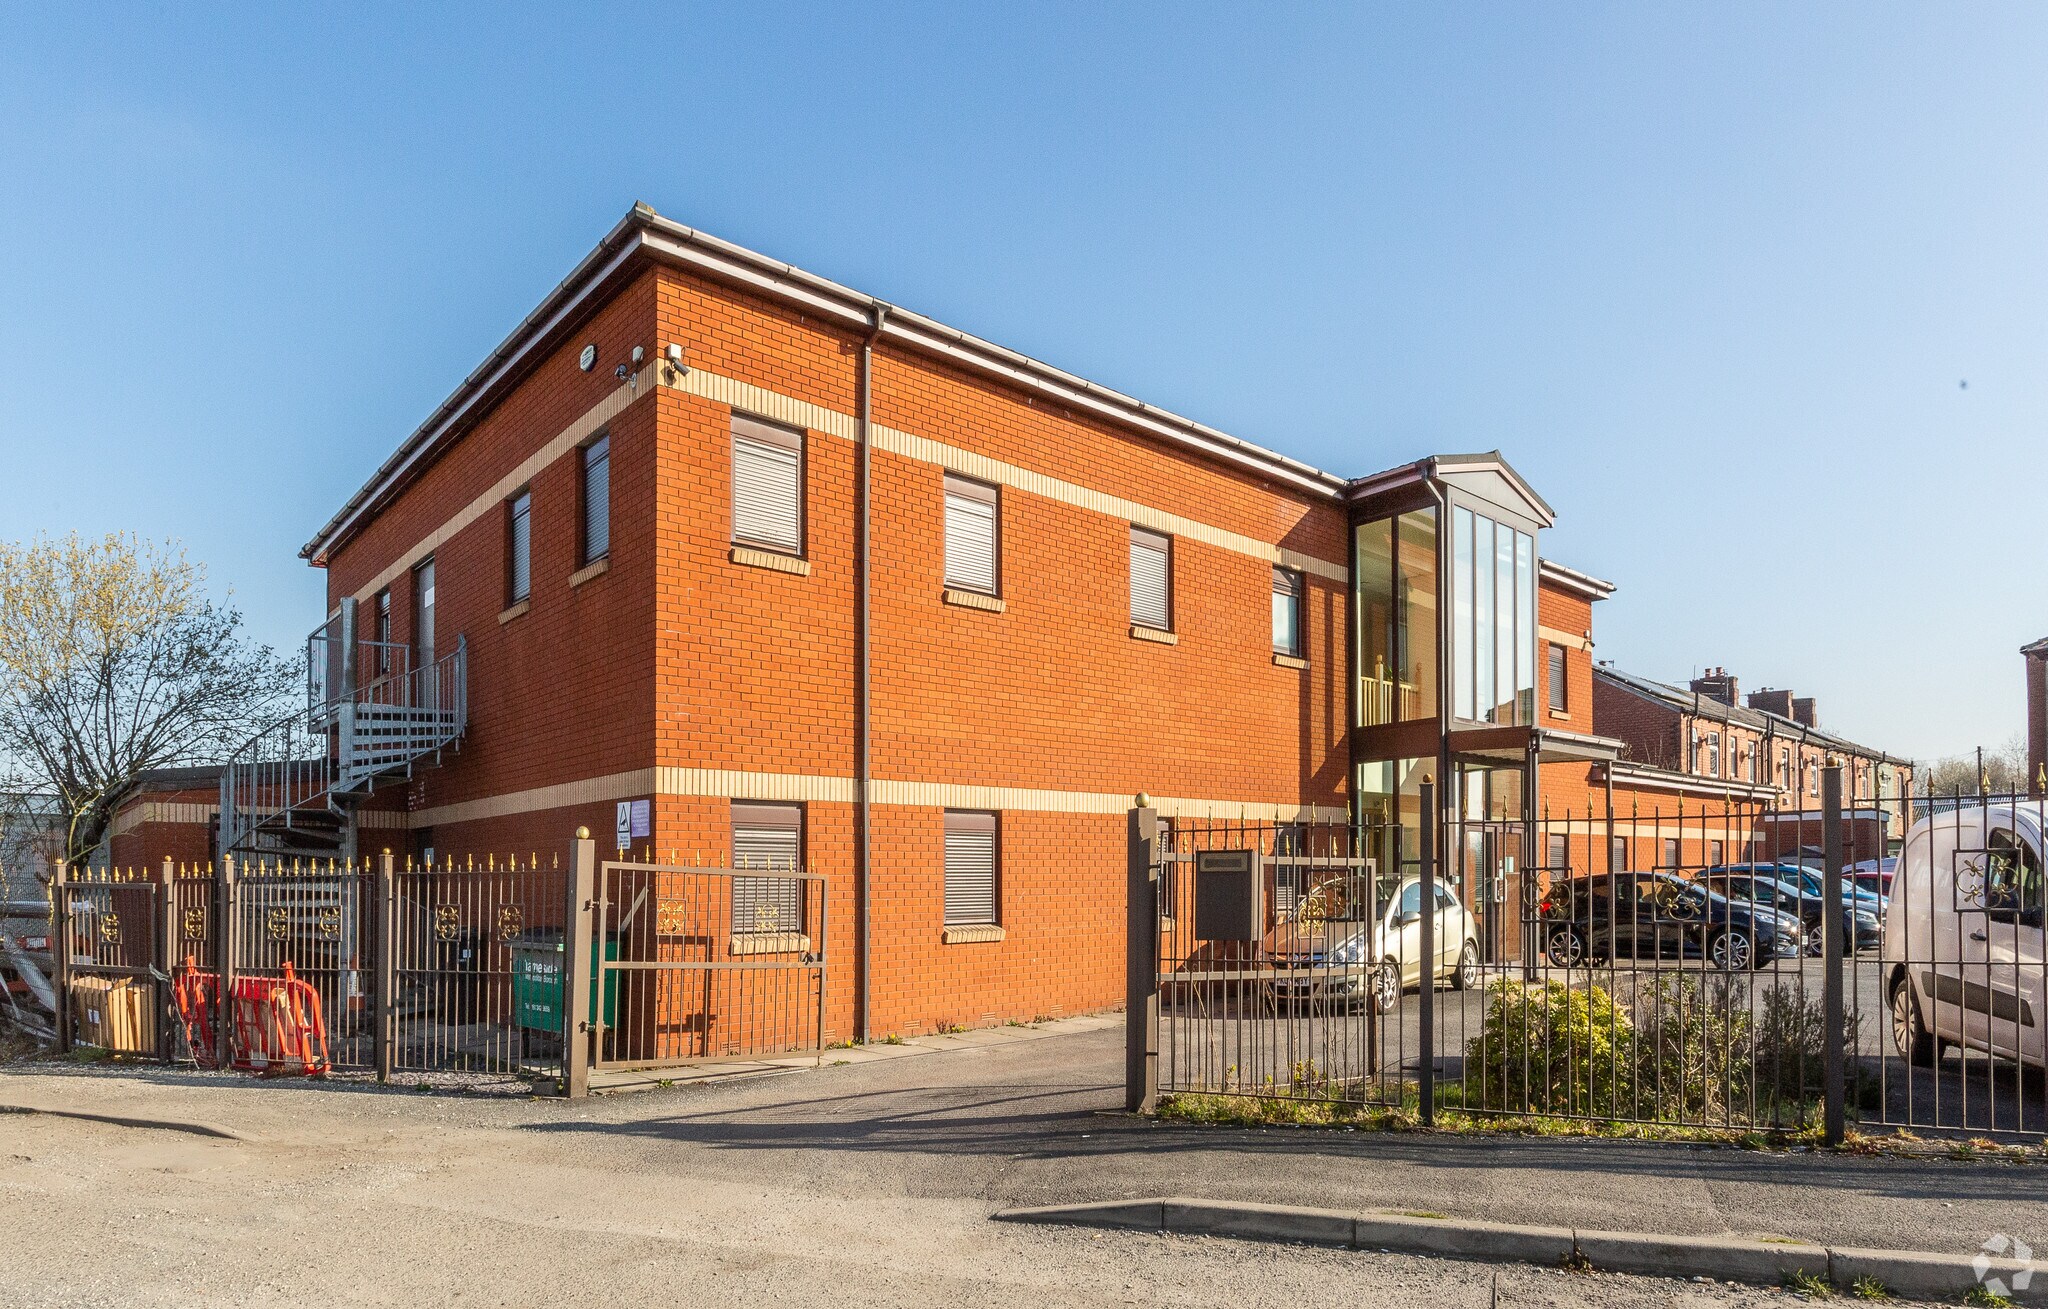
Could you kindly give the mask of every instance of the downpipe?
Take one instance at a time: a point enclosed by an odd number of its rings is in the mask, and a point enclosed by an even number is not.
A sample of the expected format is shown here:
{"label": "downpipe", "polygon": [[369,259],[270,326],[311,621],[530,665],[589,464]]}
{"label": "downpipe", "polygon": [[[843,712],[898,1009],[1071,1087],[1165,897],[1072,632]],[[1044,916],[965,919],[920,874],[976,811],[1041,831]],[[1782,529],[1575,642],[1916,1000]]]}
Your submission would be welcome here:
{"label": "downpipe", "polygon": [[891,306],[877,300],[870,305],[870,323],[860,351],[858,434],[858,525],[855,622],[856,670],[856,963],[857,983],[855,1033],[859,1043],[867,1044],[871,1037],[871,763],[871,638],[870,619],[872,518],[871,514],[873,370],[874,345],[885,327]]}

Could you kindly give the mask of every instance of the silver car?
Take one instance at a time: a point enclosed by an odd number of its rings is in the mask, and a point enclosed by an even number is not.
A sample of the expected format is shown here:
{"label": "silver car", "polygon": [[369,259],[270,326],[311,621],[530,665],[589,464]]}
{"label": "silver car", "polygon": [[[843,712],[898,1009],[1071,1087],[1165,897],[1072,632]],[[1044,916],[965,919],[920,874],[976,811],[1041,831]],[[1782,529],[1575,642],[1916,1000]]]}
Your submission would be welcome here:
{"label": "silver car", "polygon": [[1450,888],[1436,882],[1435,961],[1426,964],[1422,950],[1422,885],[1419,878],[1409,878],[1380,900],[1361,879],[1330,879],[1301,896],[1291,912],[1263,939],[1261,952],[1271,968],[1269,986],[1276,999],[1350,1005],[1369,996],[1377,1012],[1392,1011],[1404,989],[1421,987],[1426,972],[1433,986],[1444,981],[1459,989],[1477,988],[1481,981],[1480,956],[1471,919]]}

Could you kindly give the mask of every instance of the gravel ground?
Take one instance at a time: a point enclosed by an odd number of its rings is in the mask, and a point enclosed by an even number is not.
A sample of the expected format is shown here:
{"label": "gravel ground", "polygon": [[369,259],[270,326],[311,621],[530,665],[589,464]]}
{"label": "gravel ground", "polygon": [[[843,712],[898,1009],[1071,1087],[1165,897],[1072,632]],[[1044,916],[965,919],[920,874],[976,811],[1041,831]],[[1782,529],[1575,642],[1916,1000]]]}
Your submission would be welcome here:
{"label": "gravel ground", "polygon": [[[1012,1204],[1164,1193],[1271,1198],[1370,1208],[1385,1204],[1370,1178],[1396,1179],[1407,1206],[1531,1221],[1579,1221],[1566,1209],[1622,1182],[1561,1174],[1600,1167],[1600,1154],[1521,1156],[1497,1188],[1468,1144],[1499,1151],[1505,1143],[1407,1142],[1448,1148],[1423,1167],[1398,1150],[1310,1133],[1208,1133],[1153,1127],[1111,1113],[1120,1031],[1105,1027],[979,1047],[965,1038],[887,1060],[572,1104],[495,1096],[448,1096],[346,1083],[315,1087],[139,1068],[36,1065],[0,1072],[0,1101],[58,1112],[0,1115],[0,1302],[9,1305],[528,1305],[559,1297],[627,1304],[911,1305],[1492,1305],[1519,1306],[1792,1305],[1785,1291],[1206,1239],[989,1223],[988,1214]],[[1735,1231],[1796,1222],[1783,1208],[1784,1186],[1808,1186],[1815,1209],[1852,1210],[1889,1186],[1881,1168],[1843,1189],[1838,1176],[1772,1180],[1748,1212],[1736,1181],[1701,1181],[1699,1153],[1602,1145],[1639,1196],[1591,1197],[1598,1204],[1662,1194],[1696,1230]],[[1917,1164],[1896,1198],[1919,1212],[1990,1187],[1991,1212],[1947,1209],[1936,1222],[1969,1226],[2010,1211],[2009,1231],[2035,1219],[1995,1183],[2010,1176],[2038,1193],[2038,1170]],[[229,1135],[118,1125],[57,1114],[139,1115]]]}

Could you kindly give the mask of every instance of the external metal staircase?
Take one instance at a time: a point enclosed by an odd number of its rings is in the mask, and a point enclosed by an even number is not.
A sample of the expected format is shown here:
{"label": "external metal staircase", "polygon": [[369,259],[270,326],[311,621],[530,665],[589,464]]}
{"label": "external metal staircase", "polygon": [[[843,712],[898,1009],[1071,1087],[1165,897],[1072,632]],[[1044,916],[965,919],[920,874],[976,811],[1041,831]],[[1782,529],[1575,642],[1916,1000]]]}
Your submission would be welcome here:
{"label": "external metal staircase", "polygon": [[419,763],[458,743],[466,728],[466,641],[459,638],[454,652],[414,668],[410,646],[359,637],[353,600],[345,600],[339,610],[307,639],[307,704],[265,727],[242,746],[221,773],[220,852],[269,862],[303,858],[351,858],[354,854],[354,811],[380,781],[408,777]]}

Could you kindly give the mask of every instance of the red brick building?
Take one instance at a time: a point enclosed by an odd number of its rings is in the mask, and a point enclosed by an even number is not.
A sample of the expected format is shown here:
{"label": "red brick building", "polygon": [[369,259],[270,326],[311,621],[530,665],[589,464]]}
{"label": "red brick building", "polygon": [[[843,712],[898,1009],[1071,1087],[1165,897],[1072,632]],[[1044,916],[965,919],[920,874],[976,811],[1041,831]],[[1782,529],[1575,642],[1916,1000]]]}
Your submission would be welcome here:
{"label": "red brick building", "polygon": [[1817,843],[1821,814],[1822,770],[1831,759],[1842,763],[1844,798],[1873,830],[1858,841],[1861,858],[1884,854],[1881,835],[1903,837],[1904,801],[1914,780],[1912,763],[1819,728],[1815,699],[1772,688],[1741,696],[1737,677],[1716,667],[1683,688],[1632,675],[1605,663],[1595,669],[1595,715],[1607,733],[1627,743],[1629,759],[1713,787],[1737,784],[1770,808],[1760,820],[1758,858],[1792,854]]}
{"label": "red brick building", "polygon": [[[313,733],[280,724],[271,768],[230,767],[216,798],[227,850],[281,850],[286,817],[316,801],[342,811],[337,848],[435,857],[558,848],[578,825],[658,859],[792,858],[827,877],[833,974],[826,1025],[831,1038],[1111,1007],[1122,1000],[1125,812],[1142,791],[1168,816],[1382,822],[1385,870],[1415,859],[1421,778],[1441,778],[1449,869],[1486,924],[1489,954],[1515,954],[1514,873],[1547,863],[1552,830],[1576,867],[1611,848],[1611,825],[1542,826],[1617,791],[1648,796],[1627,834],[1649,841],[1680,778],[1634,764],[1600,723],[1590,606],[1614,588],[1540,556],[1552,510],[1498,454],[1439,456],[1351,481],[1143,403],[926,318],[658,217],[633,210],[322,528],[303,553],[327,574],[331,617],[312,641]],[[166,790],[116,835],[151,861],[150,828],[199,798]]]}

